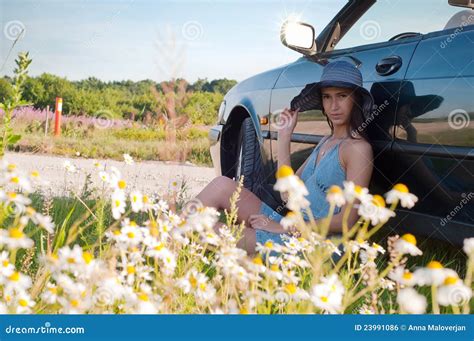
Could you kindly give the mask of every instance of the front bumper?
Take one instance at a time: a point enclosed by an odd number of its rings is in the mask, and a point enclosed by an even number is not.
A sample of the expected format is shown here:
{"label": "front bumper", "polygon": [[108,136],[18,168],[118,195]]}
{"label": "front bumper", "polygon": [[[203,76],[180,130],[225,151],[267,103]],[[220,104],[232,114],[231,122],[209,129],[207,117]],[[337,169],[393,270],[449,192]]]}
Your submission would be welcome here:
{"label": "front bumper", "polygon": [[221,150],[221,141],[222,135],[223,125],[219,124],[210,128],[208,136],[210,143],[210,152],[214,168],[217,176],[222,175],[221,162],[221,156],[220,158]]}

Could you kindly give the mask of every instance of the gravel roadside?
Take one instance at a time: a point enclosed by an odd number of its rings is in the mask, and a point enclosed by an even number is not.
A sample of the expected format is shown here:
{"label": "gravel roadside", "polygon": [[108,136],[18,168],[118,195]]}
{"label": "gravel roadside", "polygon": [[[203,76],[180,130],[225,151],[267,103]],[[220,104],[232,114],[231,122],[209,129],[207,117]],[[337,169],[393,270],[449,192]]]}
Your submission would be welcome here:
{"label": "gravel roadside", "polygon": [[[98,171],[94,164],[97,160],[108,168],[114,166],[119,169],[122,175],[127,182],[130,189],[136,189],[148,194],[163,194],[169,189],[172,181],[177,181],[179,186],[184,181],[187,189],[185,193],[186,197],[191,197],[195,195],[208,183],[215,177],[215,169],[195,166],[191,164],[181,164],[157,161],[137,161],[133,164],[129,165],[122,161],[78,158],[71,158],[39,154],[15,153],[6,153],[5,158],[10,162],[17,164],[19,170],[26,172],[39,171],[42,179],[49,183],[40,185],[40,190],[50,195],[61,195],[71,190],[80,192],[85,183],[87,174],[91,174],[91,180],[94,186],[101,189],[102,183],[98,175]],[[64,163],[67,159],[79,170],[73,174],[65,172]]]}

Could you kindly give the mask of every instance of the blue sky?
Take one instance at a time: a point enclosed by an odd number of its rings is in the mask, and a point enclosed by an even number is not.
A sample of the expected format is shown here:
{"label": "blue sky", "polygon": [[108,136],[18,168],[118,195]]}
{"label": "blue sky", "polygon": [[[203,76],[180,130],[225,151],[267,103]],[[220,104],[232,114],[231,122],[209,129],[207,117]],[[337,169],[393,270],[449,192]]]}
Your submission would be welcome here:
{"label": "blue sky", "polygon": [[[18,51],[29,50],[33,60],[30,73],[34,75],[49,72],[75,80],[93,76],[104,80],[141,79],[152,79],[158,81],[176,76],[185,78],[189,81],[195,81],[198,77],[211,79],[226,78],[241,80],[256,73],[296,60],[301,55],[283,46],[279,39],[279,29],[283,19],[292,13],[300,13],[302,18],[321,30],[345,2],[340,0],[324,1],[182,1],[113,0],[109,1],[83,0],[74,1],[44,0],[0,0],[0,20],[2,28],[11,21],[20,21],[25,27],[25,37],[20,40],[1,73],[11,74],[14,57]],[[1,47],[0,56],[2,65],[12,42],[2,33],[0,40]]]}
{"label": "blue sky", "polygon": [[[167,80],[173,77],[182,77],[192,82],[200,78],[228,78],[240,81],[252,75],[296,60],[301,55],[281,45],[279,38],[280,25],[289,15],[296,14],[304,21],[313,25],[318,34],[347,0],[179,0],[175,1],[127,0],[0,0],[0,61],[2,67],[12,44],[10,33],[20,26],[25,26],[25,34],[12,52],[0,74],[11,74],[14,66],[14,58],[19,51],[29,50],[33,59],[30,74],[35,75],[47,72],[66,77],[72,81],[92,76],[105,80],[132,80],[151,79],[156,81]],[[376,42],[369,39],[386,40],[400,31],[416,31],[441,29],[438,25],[447,21],[452,14],[460,9],[447,6],[447,0],[419,0],[415,2],[404,0],[381,0],[360,24],[369,23],[367,41],[362,40],[358,44]],[[356,40],[361,40],[361,32],[357,26],[341,43],[350,46]],[[410,3],[410,11],[399,5],[404,2]]]}

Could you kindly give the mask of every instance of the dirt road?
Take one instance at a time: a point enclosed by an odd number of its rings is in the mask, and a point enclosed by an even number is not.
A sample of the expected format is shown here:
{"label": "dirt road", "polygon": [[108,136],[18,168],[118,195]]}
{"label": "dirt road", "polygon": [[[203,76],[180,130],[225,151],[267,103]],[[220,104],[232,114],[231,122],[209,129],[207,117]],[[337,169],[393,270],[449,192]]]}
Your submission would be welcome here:
{"label": "dirt road", "polygon": [[[172,182],[177,180],[179,185],[184,181],[187,186],[186,197],[194,196],[208,183],[216,176],[213,168],[199,167],[189,164],[175,164],[167,162],[149,161],[136,162],[131,165],[116,160],[99,160],[79,158],[70,158],[48,155],[17,153],[7,153],[5,157],[8,161],[17,164],[18,169],[28,172],[38,170],[42,178],[50,183],[39,185],[42,191],[51,195],[60,195],[70,190],[79,191],[83,188],[87,174],[91,174],[91,179],[94,186],[101,189],[102,183],[94,164],[97,160],[108,168],[114,166],[118,168],[127,182],[130,189],[136,189],[148,194],[162,194],[170,188]],[[78,169],[76,173],[67,173],[63,165],[67,159]]]}

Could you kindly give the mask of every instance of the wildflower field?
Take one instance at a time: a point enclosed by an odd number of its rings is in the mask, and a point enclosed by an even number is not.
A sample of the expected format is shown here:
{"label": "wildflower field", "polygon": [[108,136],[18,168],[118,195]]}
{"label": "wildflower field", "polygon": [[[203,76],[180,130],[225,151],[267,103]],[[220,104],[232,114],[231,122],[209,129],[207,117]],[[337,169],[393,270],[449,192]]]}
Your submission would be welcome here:
{"label": "wildflower field", "polygon": [[[130,188],[118,169],[96,162],[96,176],[102,180],[103,186],[80,196],[73,193],[63,198],[47,198],[35,191],[35,185],[45,180],[36,172],[26,174],[13,163],[3,159],[1,164],[0,217],[2,225],[0,232],[0,313],[198,313],[223,314],[246,313],[272,314],[343,313],[470,313],[471,309],[474,239],[465,240],[464,249],[467,262],[462,274],[435,259],[425,259],[415,237],[409,234],[390,236],[385,246],[369,241],[395,213],[397,205],[409,208],[416,204],[417,198],[401,183],[383,196],[369,194],[367,189],[345,183],[344,188],[332,187],[328,192],[330,214],[323,224],[305,223],[301,212],[309,207],[305,197],[308,191],[289,167],[280,168],[275,188],[288,194],[288,205],[292,212],[281,222],[286,226],[296,226],[295,231],[286,238],[284,247],[270,242],[257,246],[257,254],[249,255],[237,246],[244,224],[237,223],[236,212],[241,188],[231,198],[232,210],[222,213],[203,205],[196,199],[183,199],[177,186],[168,193],[149,195]],[[354,226],[343,225],[343,238],[336,240],[327,238],[327,225],[335,208],[346,203],[357,206],[360,218]],[[66,176],[74,176],[79,170],[68,160],[64,165]],[[123,162],[133,165],[133,159],[126,154]],[[224,224],[217,232],[214,228],[219,221]]]}

